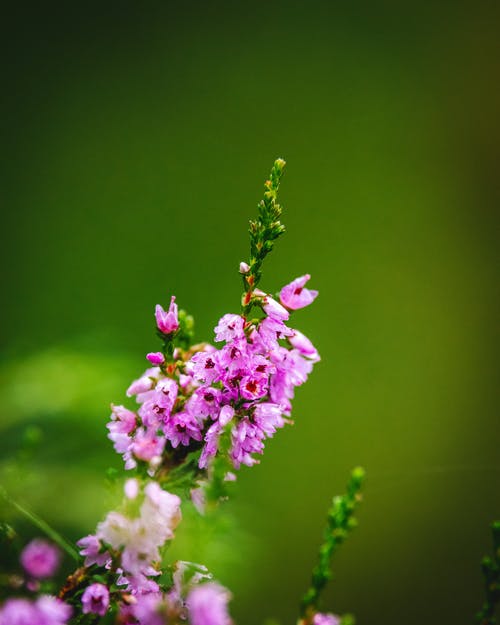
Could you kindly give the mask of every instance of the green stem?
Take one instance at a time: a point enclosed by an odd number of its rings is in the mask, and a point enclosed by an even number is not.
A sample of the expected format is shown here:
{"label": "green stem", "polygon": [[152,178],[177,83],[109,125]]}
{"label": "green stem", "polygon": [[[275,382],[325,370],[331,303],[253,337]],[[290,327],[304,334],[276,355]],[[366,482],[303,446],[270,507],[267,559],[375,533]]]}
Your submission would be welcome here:
{"label": "green stem", "polygon": [[250,221],[250,249],[249,270],[243,276],[243,282],[245,291],[242,301],[242,314],[247,317],[253,305],[252,294],[261,279],[261,269],[264,259],[272,250],[276,239],[284,233],[285,228],[279,219],[283,208],[277,203],[277,196],[281,178],[283,174],[285,163],[284,159],[277,159],[274,163],[269,178],[265,183],[265,189],[264,198],[258,203],[258,219]]}
{"label": "green stem", "polygon": [[0,486],[0,496],[8,503],[43,532],[55,543],[73,559],[78,562],[80,558],[78,553],[74,547],[45,521],[35,513],[29,510],[11,498],[7,493],[4,488]]}
{"label": "green stem", "polygon": [[476,616],[476,622],[479,625],[494,625],[498,622],[495,617],[496,606],[500,601],[500,521],[496,521],[491,526],[493,538],[493,549],[494,547],[493,557],[486,556],[481,563],[484,580],[485,593],[486,597],[482,607]]}
{"label": "green stem", "polygon": [[327,526],[324,535],[324,540],[319,551],[319,561],[313,571],[311,585],[303,597],[301,604],[301,614],[304,625],[311,623],[314,615],[317,611],[321,593],[332,576],[331,563],[332,558],[349,533],[357,524],[354,514],[355,509],[361,498],[360,492],[364,476],[364,470],[358,467],[352,471],[346,494],[334,497],[328,516]]}

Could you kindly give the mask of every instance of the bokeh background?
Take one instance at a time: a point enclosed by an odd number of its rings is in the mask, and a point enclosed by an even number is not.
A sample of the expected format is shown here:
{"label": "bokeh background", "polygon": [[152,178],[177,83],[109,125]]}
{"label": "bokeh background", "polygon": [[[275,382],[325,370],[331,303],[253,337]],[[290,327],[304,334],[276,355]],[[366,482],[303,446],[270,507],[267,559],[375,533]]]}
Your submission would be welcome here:
{"label": "bokeh background", "polygon": [[[360,625],[468,624],[482,599],[479,559],[490,547],[488,524],[500,515],[500,470],[497,402],[498,304],[498,212],[500,11],[494,2],[255,2],[21,3],[5,12],[2,21],[2,168],[0,480],[7,490],[73,539],[91,531],[115,496],[106,483],[106,468],[121,466],[105,436],[110,401],[121,403],[127,384],[145,367],[144,352],[156,349],[152,312],[174,292],[180,304],[196,316],[198,339],[209,339],[218,316],[239,309],[240,285],[237,264],[248,256],[246,229],[274,157],[283,156],[288,163],[281,194],[287,231],[266,266],[263,287],[272,291],[307,271],[321,294],[313,307],[296,314],[296,323],[317,345],[323,359],[295,401],[296,424],[271,441],[260,466],[241,471],[237,496],[228,506],[226,526],[179,533],[178,555],[204,562],[234,592],[233,611],[239,625],[261,624],[267,616],[294,624],[298,599],[307,585],[331,496],[343,490],[350,468],[361,463],[369,473],[359,527],[339,554],[325,605],[336,612],[355,611]],[[2,503],[1,512],[26,538],[35,532]]]}

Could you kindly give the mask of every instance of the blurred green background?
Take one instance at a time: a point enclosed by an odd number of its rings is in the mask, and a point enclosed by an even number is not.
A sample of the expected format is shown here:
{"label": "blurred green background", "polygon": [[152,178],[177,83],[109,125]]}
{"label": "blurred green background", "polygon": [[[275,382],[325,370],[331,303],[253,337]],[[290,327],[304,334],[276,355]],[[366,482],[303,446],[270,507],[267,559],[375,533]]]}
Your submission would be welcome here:
{"label": "blurred green background", "polygon": [[[198,339],[209,339],[218,316],[239,310],[238,262],[247,258],[247,227],[274,157],[283,156],[288,163],[281,196],[288,231],[265,267],[263,287],[272,291],[306,271],[321,294],[313,307],[296,314],[296,325],[314,340],[323,358],[307,385],[298,391],[294,409],[296,423],[270,442],[260,466],[240,472],[238,495],[226,508],[233,520],[206,540],[179,533],[179,556],[205,562],[234,593],[233,612],[239,625],[258,625],[267,615],[294,624],[299,596],[307,585],[331,495],[342,491],[351,467],[361,463],[369,473],[359,527],[339,555],[325,605],[336,612],[355,611],[361,625],[468,624],[482,599],[479,559],[490,548],[488,523],[500,515],[500,471],[497,403],[498,303],[498,213],[500,10],[494,2],[256,2],[34,3],[12,5],[2,18],[2,247],[0,478],[9,491],[74,539],[92,530],[112,499],[104,480],[107,466],[121,466],[105,436],[110,400],[120,404],[129,381],[145,368],[144,352],[156,349],[152,309],[175,293],[181,306],[196,316]],[[1,515],[18,522],[7,509]]]}

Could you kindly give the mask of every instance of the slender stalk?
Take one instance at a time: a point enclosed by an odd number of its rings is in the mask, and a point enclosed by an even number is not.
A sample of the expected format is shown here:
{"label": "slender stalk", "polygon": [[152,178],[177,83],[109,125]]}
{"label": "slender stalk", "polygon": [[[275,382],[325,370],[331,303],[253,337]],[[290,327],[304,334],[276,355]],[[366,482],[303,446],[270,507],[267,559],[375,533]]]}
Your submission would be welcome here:
{"label": "slender stalk", "polygon": [[357,505],[361,500],[361,488],[364,478],[364,470],[358,467],[352,471],[346,494],[334,497],[327,519],[327,526],[325,530],[323,542],[319,550],[319,560],[312,574],[311,585],[303,597],[301,607],[302,625],[309,625],[318,609],[321,594],[332,575],[331,566],[331,561],[334,555],[349,533],[358,524],[353,515]]}
{"label": "slender stalk", "polygon": [[277,195],[286,162],[282,159],[277,159],[274,163],[269,178],[264,185],[265,189],[264,198],[258,203],[258,219],[250,221],[249,233],[250,237],[250,257],[247,270],[243,275],[243,280],[245,292],[242,299],[242,313],[246,317],[252,307],[252,295],[262,276],[261,268],[265,257],[272,251],[275,240],[285,232],[285,227],[279,220],[282,210],[281,206],[277,202]]}
{"label": "slender stalk", "polygon": [[0,486],[0,497],[1,497],[34,525],[43,532],[55,543],[72,558],[76,561],[79,561],[79,555],[75,548],[66,539],[35,513],[29,510],[11,498],[7,493],[4,488]]}
{"label": "slender stalk", "polygon": [[481,563],[481,567],[484,579],[485,593],[486,597],[481,609],[476,615],[476,623],[479,625],[494,625],[498,622],[495,616],[496,606],[500,601],[500,521],[495,521],[491,526],[493,538],[493,544],[494,550],[493,557],[486,556]]}

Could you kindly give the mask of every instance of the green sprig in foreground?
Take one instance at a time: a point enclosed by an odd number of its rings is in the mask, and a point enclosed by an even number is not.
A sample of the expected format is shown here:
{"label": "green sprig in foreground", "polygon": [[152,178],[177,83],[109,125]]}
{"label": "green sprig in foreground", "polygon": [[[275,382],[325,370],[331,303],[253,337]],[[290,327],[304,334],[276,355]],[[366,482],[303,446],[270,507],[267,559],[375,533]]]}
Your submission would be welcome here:
{"label": "green sprig in foreground", "polygon": [[496,521],[491,525],[493,540],[493,546],[494,550],[493,557],[488,556],[484,557],[481,563],[481,567],[484,579],[485,590],[486,598],[481,609],[476,616],[476,622],[479,625],[495,625],[497,621],[495,614],[496,605],[500,602],[500,521]]}
{"label": "green sprig in foreground", "polygon": [[[301,624],[307,625],[311,623],[315,612],[317,612],[321,593],[332,576],[331,561],[338,548],[346,539],[350,531],[356,527],[357,522],[353,515],[357,505],[361,500],[361,489],[364,479],[365,473],[363,469],[359,467],[353,470],[347,488],[346,494],[334,497],[331,507],[328,512],[327,525],[324,535],[324,540],[319,551],[319,562],[313,570],[311,585],[303,597],[301,604],[301,613],[302,619]],[[351,616],[347,615],[342,620],[342,625],[348,625],[355,622]]]}

